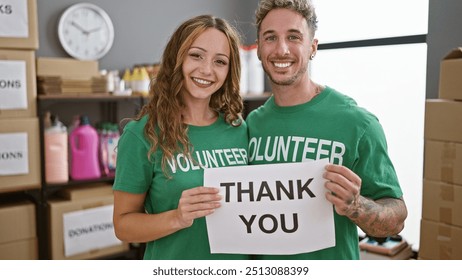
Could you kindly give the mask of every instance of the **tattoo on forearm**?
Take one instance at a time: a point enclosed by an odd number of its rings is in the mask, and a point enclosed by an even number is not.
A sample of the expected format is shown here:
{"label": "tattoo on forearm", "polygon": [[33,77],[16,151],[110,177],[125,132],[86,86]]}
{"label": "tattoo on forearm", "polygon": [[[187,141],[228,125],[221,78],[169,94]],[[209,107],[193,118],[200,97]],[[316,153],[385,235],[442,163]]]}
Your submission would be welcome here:
{"label": "tattoo on forearm", "polygon": [[363,231],[372,236],[380,237],[381,236],[388,236],[397,234],[402,230],[405,219],[407,215],[407,211],[403,199],[385,198],[375,201],[362,197],[361,196],[359,204],[349,213],[348,217],[360,227]]}

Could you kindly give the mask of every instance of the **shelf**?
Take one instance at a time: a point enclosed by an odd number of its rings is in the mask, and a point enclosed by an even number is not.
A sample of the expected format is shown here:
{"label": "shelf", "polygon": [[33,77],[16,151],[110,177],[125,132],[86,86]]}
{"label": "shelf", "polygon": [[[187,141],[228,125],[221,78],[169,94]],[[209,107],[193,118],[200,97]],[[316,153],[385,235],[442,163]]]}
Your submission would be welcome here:
{"label": "shelf", "polygon": [[137,100],[145,97],[137,95],[123,96],[112,95],[108,93],[103,93],[81,94],[77,93],[75,94],[70,94],[48,95],[38,95],[37,98],[40,101],[97,101],[109,101],[130,100]]}
{"label": "shelf", "polygon": [[48,193],[51,193],[56,191],[59,190],[70,187],[82,185],[89,184],[105,182],[112,182],[114,179],[114,177],[99,177],[101,178],[86,180],[71,180],[67,181],[69,182],[52,184],[48,183],[44,183],[44,187],[46,188]]}
{"label": "shelf", "polygon": [[[37,95],[37,116],[41,119],[40,123],[41,155],[44,155],[44,137],[43,117],[48,111],[59,116],[60,120],[68,126],[72,123],[74,117],[83,114],[87,116],[95,123],[104,121],[116,123],[127,117],[135,116],[140,109],[146,102],[147,98],[140,95],[120,96],[107,93],[78,93],[74,94],[44,95]],[[64,183],[46,183],[44,170],[41,171],[41,188],[37,191],[35,191],[37,199],[37,237],[39,241],[39,259],[51,259],[51,245],[49,227],[50,221],[48,204],[49,200],[55,197],[59,191],[71,188],[97,183],[111,183],[115,180],[113,176],[104,176],[96,179],[86,180],[70,180]],[[101,257],[103,259],[138,259],[139,252],[132,247],[129,251]],[[41,165],[45,166],[44,156],[41,156]]]}

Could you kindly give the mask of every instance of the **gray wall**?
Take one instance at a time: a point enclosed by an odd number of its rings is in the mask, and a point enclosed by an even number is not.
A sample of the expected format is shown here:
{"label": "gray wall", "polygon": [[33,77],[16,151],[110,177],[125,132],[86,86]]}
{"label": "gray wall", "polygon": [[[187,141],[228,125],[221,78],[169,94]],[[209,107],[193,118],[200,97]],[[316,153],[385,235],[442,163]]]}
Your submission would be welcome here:
{"label": "gray wall", "polygon": [[428,44],[427,67],[427,90],[426,94],[427,98],[437,98],[438,94],[440,60],[452,49],[458,47],[462,47],[462,18],[461,14],[462,10],[462,1],[458,0],[429,0],[429,22],[427,42]]}
{"label": "gray wall", "polygon": [[[86,0],[105,9],[111,17],[115,26],[116,34],[113,47],[107,55],[100,60],[100,68],[123,70],[136,64],[151,63],[158,62],[168,38],[176,27],[185,19],[198,14],[210,13],[228,20],[240,30],[247,45],[255,42],[256,34],[253,24],[254,20],[254,12],[259,0],[134,0],[130,1],[120,0]],[[427,98],[436,98],[438,94],[439,68],[441,59],[453,48],[462,45],[462,18],[459,14],[462,10],[462,0],[429,0],[429,13],[427,71]],[[60,14],[70,5],[82,1],[74,0],[37,0],[38,5],[39,39],[40,48],[36,51],[36,56],[68,57],[58,42],[57,32],[57,24]]]}
{"label": "gray wall", "polygon": [[[242,33],[245,44],[255,41],[256,33],[253,27],[255,9],[257,5],[257,0],[133,0],[129,1],[123,0],[85,0],[103,8],[109,15],[113,21],[115,32],[115,37],[113,46],[109,53],[99,61],[100,69],[116,69],[121,70],[131,67],[135,64],[154,63],[159,61],[164,47],[173,31],[181,22],[190,17],[201,14],[212,14],[227,19]],[[37,0],[38,6],[38,16],[39,48],[36,52],[36,57],[69,57],[60,44],[57,35],[57,24],[60,16],[65,9],[71,5],[83,1],[75,0]]]}

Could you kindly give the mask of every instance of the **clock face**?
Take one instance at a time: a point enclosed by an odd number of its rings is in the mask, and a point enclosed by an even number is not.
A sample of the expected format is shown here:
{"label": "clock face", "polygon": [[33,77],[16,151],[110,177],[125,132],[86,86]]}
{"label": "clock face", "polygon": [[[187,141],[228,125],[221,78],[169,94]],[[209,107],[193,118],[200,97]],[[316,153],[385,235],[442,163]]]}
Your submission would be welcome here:
{"label": "clock face", "polygon": [[79,3],[67,8],[60,18],[58,26],[58,35],[61,44],[67,53],[73,57],[82,60],[96,60],[102,57],[109,51],[112,46],[114,38],[114,30],[112,22],[106,12],[99,7],[95,5],[87,3]]}

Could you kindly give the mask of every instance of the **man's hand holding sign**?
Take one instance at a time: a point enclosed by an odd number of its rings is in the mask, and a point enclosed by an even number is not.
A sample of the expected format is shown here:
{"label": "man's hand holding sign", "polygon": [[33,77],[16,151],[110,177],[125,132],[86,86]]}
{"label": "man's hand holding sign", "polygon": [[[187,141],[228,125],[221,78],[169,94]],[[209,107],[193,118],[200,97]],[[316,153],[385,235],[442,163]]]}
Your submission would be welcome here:
{"label": "man's hand holding sign", "polygon": [[211,253],[273,254],[295,254],[314,251],[335,246],[335,236],[333,206],[326,198],[325,180],[323,176],[328,159],[318,161],[291,163],[204,169],[204,185],[218,187],[222,196],[221,207],[215,210],[213,214],[206,217]]}

